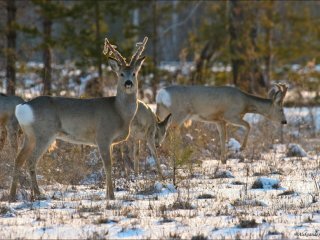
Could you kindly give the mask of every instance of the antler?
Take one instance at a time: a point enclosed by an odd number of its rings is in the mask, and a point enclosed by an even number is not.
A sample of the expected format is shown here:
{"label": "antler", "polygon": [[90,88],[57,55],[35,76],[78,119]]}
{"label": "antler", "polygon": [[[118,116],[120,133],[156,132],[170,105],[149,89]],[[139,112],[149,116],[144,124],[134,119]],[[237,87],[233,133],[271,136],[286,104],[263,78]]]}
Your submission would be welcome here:
{"label": "antler", "polygon": [[287,90],[289,88],[285,85],[287,84],[280,83],[276,85],[281,89],[281,90],[284,94]]}
{"label": "antler", "polygon": [[284,98],[286,94],[288,87],[287,88],[286,84],[278,83],[279,84],[275,84],[270,90],[268,94],[269,98],[273,98],[278,92],[281,92],[282,98]]}
{"label": "antler", "polygon": [[114,55],[118,61],[120,61],[122,65],[126,66],[127,65],[124,57],[115,49],[117,47],[115,46],[110,44],[109,40],[106,38],[105,37],[105,42],[104,47],[103,54],[107,55],[110,54],[109,51],[114,54]]}
{"label": "antler", "polygon": [[140,42],[135,45],[138,47],[138,48],[136,52],[134,54],[131,59],[130,64],[131,66],[131,64],[136,62],[144,50],[145,48],[145,46],[148,40],[148,37],[145,37],[143,41],[144,42]]}

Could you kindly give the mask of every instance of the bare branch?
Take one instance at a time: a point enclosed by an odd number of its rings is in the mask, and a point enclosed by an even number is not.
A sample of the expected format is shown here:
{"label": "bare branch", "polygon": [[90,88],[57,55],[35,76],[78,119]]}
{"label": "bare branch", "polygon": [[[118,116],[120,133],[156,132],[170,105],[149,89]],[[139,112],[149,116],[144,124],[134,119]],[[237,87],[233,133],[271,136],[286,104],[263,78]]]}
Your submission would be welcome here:
{"label": "bare branch", "polygon": [[198,1],[196,5],[192,9],[188,15],[185,19],[175,24],[173,24],[168,27],[163,31],[162,32],[160,35],[162,35],[158,38],[161,38],[163,36],[172,29],[176,27],[180,26],[186,23],[192,16],[201,4],[202,4],[203,0],[199,1]]}

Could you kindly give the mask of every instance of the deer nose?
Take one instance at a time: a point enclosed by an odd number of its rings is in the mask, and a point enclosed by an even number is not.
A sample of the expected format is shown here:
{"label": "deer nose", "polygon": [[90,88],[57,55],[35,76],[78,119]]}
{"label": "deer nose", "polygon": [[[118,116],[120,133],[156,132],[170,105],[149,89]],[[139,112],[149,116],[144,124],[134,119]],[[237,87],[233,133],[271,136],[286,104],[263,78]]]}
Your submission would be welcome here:
{"label": "deer nose", "polygon": [[282,120],[281,123],[283,124],[287,124],[287,121],[286,120]]}
{"label": "deer nose", "polygon": [[131,88],[133,86],[133,82],[130,80],[126,80],[124,84],[125,87],[127,88]]}

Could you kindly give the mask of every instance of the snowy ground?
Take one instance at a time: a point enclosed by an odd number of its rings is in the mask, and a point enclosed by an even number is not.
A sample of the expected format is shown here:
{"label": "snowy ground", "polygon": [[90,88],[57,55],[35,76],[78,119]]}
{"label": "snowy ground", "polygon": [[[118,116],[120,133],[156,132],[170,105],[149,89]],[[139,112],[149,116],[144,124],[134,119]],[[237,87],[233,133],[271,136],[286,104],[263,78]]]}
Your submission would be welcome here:
{"label": "snowy ground", "polygon": [[[104,189],[101,185],[65,185],[59,184],[41,185],[48,199],[34,202],[20,200],[16,203],[0,202],[0,238],[5,239],[19,238],[38,239],[42,238],[47,239],[105,238],[116,239],[163,239],[167,238],[198,239],[235,239],[291,239],[295,238],[310,239],[320,239],[320,166],[319,139],[315,138],[310,146],[304,150],[297,144],[274,144],[269,150],[263,151],[256,159],[246,158],[242,162],[236,153],[225,166],[214,159],[200,159],[200,164],[194,165],[192,175],[187,168],[179,170],[177,188],[172,185],[171,177],[163,182],[144,174],[136,178],[116,179],[115,184],[117,190],[115,194],[116,200],[106,201]],[[302,121],[311,122],[307,109],[296,111],[289,109],[285,112],[290,115],[288,121]],[[228,145],[230,151],[238,151],[239,145],[233,138]],[[319,129],[319,111],[315,111],[315,129]],[[8,189],[0,189],[1,200],[7,193]],[[20,190],[20,199],[25,199],[26,190]],[[255,116],[249,117],[251,122],[257,125]]]}

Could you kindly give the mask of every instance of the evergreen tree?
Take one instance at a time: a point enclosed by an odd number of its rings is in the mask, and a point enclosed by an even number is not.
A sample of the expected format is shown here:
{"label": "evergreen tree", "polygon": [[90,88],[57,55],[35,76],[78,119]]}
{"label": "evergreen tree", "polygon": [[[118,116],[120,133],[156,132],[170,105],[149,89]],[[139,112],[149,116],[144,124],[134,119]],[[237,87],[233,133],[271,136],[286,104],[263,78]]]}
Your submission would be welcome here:
{"label": "evergreen tree", "polygon": [[15,93],[16,77],[16,66],[15,68],[16,60],[16,9],[15,0],[8,0],[6,1],[7,5],[7,23],[6,34],[7,40],[6,57],[7,61],[6,68],[7,90],[7,94],[12,95],[16,94]]}

